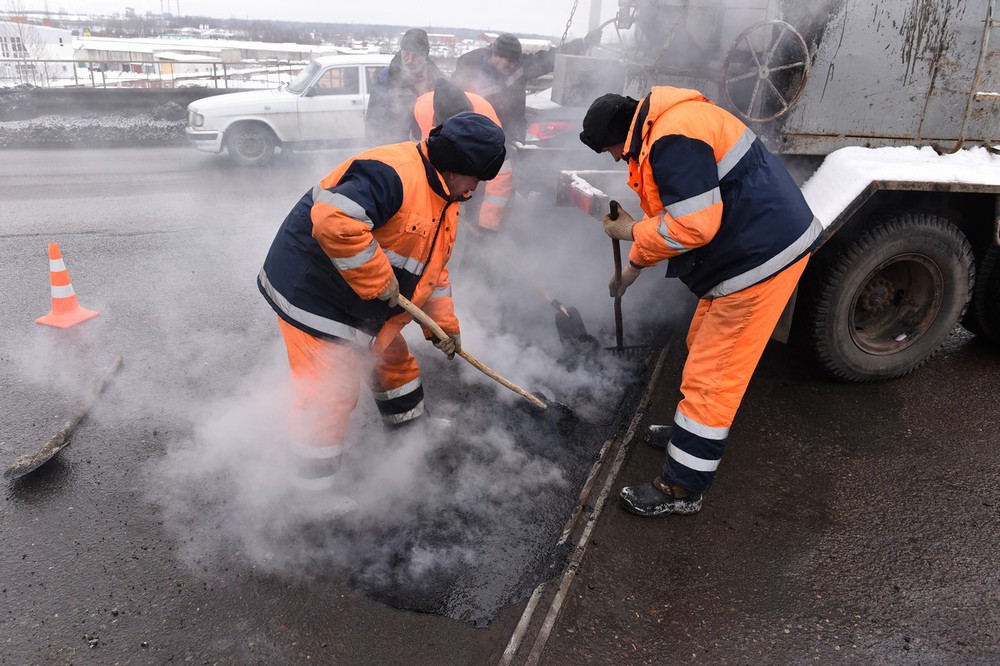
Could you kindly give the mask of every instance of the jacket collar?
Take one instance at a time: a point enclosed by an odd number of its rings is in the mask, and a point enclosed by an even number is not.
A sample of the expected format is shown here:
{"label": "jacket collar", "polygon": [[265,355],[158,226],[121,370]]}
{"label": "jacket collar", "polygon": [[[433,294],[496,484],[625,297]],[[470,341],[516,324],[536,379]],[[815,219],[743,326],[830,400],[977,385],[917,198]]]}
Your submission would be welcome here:
{"label": "jacket collar", "polygon": [[416,144],[416,148],[422,159],[428,183],[433,191],[440,197],[446,201],[450,198],[446,190],[440,174],[432,164],[427,156],[426,145],[426,139]]}

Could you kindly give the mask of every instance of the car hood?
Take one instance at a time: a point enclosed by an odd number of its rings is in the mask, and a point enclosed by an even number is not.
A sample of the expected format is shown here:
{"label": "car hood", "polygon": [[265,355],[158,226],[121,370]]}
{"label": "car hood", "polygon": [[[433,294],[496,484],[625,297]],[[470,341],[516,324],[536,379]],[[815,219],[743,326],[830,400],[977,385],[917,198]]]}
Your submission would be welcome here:
{"label": "car hood", "polygon": [[262,110],[263,105],[283,99],[293,99],[297,97],[283,88],[279,89],[256,90],[224,94],[203,98],[190,103],[188,108],[197,113],[214,115],[219,114],[242,113]]}

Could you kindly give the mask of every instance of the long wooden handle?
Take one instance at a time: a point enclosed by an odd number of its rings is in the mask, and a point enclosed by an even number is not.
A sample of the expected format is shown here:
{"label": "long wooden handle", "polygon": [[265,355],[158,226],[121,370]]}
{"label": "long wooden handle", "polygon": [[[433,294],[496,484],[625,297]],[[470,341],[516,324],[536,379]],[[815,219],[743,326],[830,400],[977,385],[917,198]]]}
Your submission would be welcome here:
{"label": "long wooden handle", "polygon": [[[500,375],[464,349],[463,349],[458,352],[460,356],[483,373],[507,388],[523,397],[540,409],[547,409],[547,405],[534,395]],[[432,318],[406,298],[400,294],[398,301],[399,305],[410,314],[421,324],[427,327],[440,340],[446,340],[450,337]]]}

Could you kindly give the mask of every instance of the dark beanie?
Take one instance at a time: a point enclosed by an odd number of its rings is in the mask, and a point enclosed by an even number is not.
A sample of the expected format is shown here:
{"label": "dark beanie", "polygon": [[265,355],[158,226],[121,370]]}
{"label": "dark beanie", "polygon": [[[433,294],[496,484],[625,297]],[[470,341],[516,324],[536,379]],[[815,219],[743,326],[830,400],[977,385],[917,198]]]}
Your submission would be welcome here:
{"label": "dark beanie", "polygon": [[498,36],[492,45],[491,49],[493,54],[513,62],[517,62],[521,59],[522,53],[522,47],[518,38],[511,34],[505,33]]}
{"label": "dark beanie", "polygon": [[583,130],[580,134],[580,141],[599,154],[605,148],[625,143],[631,123],[638,105],[638,101],[632,98],[612,93],[608,93],[596,99],[589,108],[583,120]]}
{"label": "dark beanie", "polygon": [[418,55],[428,56],[430,51],[428,34],[422,29],[414,28],[405,32],[400,41],[400,47],[402,51]]}
{"label": "dark beanie", "polygon": [[505,137],[502,129],[485,116],[470,112],[462,112],[450,118],[432,130],[427,140],[428,158],[434,167],[441,172],[449,171],[453,173],[475,177],[481,180],[491,180],[497,175],[505,159]]}
{"label": "dark beanie", "polygon": [[442,78],[436,82],[433,95],[434,124],[440,124],[455,115],[472,109],[470,101],[463,90],[446,79]]}

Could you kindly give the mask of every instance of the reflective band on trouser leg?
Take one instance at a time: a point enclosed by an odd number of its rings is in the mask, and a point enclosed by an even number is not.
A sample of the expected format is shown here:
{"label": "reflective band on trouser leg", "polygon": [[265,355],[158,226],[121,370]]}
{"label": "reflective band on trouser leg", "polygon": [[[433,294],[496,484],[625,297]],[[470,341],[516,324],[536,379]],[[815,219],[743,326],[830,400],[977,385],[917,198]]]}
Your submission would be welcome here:
{"label": "reflective band on trouser leg", "polygon": [[411,422],[424,414],[423,391],[419,366],[415,358],[409,351],[405,340],[400,333],[396,334],[380,354],[376,364],[374,385],[372,391],[376,404],[386,426],[397,427]]}
{"label": "reflective band on trouser leg", "polygon": [[681,382],[682,401],[678,404],[670,449],[663,470],[664,476],[688,490],[699,491],[707,489],[714,479],[715,471],[724,452],[727,436],[751,377],[784,308],[808,261],[805,257],[764,282],[734,294],[700,302],[698,308],[699,321],[689,336],[690,347]]}
{"label": "reflective band on trouser leg", "polygon": [[296,485],[306,488],[321,489],[331,487],[351,415],[357,404],[360,388],[361,352],[351,344],[341,344],[314,337],[278,318],[279,324],[287,350],[294,394],[290,416],[290,453]]}

